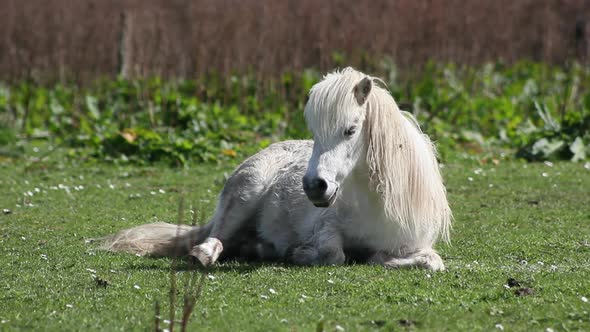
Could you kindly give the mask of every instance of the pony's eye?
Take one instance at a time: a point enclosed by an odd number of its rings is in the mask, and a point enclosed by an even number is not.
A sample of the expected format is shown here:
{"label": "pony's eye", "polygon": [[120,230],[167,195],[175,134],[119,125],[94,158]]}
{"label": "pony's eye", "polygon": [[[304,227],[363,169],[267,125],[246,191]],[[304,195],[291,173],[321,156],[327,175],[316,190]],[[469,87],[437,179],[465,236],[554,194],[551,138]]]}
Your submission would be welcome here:
{"label": "pony's eye", "polygon": [[345,136],[349,137],[355,134],[357,129],[356,126],[352,126],[348,128],[347,128],[344,133]]}

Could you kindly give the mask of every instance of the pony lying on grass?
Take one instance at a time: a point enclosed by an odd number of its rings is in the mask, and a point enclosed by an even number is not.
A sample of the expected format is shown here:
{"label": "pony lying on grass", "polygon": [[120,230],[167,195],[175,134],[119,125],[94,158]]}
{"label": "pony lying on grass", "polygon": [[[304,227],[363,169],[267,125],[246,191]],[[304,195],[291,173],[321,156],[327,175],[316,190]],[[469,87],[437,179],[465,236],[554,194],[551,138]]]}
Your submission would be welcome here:
{"label": "pony lying on grass", "polygon": [[249,158],[234,171],[222,190],[215,214],[207,225],[193,227],[162,223],[153,223],[122,231],[109,238],[104,245],[106,249],[156,256],[193,255],[205,266],[215,263],[221,257],[240,257],[284,261],[302,265],[344,264],[349,258],[393,268],[417,266],[433,270],[444,270],[443,261],[432,247],[439,238],[448,241],[451,216],[433,145],[410,114],[401,112],[381,80],[366,75],[351,68],[326,74],[323,80],[312,87],[304,115],[315,140],[287,141],[274,144]]}

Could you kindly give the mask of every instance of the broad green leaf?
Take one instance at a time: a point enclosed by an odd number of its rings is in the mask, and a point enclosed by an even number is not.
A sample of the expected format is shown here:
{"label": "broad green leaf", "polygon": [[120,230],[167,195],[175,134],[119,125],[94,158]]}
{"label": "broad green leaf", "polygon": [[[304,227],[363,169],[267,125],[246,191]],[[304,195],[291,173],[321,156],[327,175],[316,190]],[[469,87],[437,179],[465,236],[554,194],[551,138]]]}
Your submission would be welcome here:
{"label": "broad green leaf", "polygon": [[86,95],[85,102],[86,100],[86,105],[89,112],[89,113],[93,119],[97,119],[100,117],[100,113],[98,107],[98,103],[97,98],[91,95]]}

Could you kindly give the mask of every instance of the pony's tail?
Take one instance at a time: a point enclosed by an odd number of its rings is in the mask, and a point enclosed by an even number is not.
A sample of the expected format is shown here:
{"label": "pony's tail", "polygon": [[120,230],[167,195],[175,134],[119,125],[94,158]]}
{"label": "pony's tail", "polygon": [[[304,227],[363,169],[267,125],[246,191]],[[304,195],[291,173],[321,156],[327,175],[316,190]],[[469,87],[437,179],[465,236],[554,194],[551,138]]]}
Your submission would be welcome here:
{"label": "pony's tail", "polygon": [[116,252],[126,252],[139,255],[156,256],[163,256],[170,257],[187,255],[194,245],[203,242],[210,232],[210,225],[198,226],[179,225],[160,222],[155,222],[120,231],[116,234],[92,241],[98,241],[100,249]]}

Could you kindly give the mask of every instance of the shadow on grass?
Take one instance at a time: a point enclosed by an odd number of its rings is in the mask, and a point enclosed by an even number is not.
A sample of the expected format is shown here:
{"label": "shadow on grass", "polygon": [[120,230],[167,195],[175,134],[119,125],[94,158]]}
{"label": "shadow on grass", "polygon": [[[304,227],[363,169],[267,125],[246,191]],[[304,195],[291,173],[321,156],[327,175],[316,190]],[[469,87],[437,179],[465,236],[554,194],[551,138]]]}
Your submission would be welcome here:
{"label": "shadow on grass", "polygon": [[[299,266],[292,264],[272,262],[233,260],[226,260],[222,261],[218,264],[205,268],[194,258],[187,257],[178,259],[174,270],[183,272],[190,271],[201,272],[206,271],[212,273],[221,273],[234,272],[245,273],[257,270],[258,269],[267,267],[276,268],[303,269],[310,268],[303,266]],[[145,271],[148,270],[157,270],[166,271],[170,269],[168,259],[164,258],[156,258],[144,257],[145,262],[143,263],[133,262],[126,267],[127,270]]]}
{"label": "shadow on grass", "polygon": [[[241,273],[248,273],[263,268],[287,269],[293,271],[307,270],[321,268],[329,268],[332,266],[304,266],[286,262],[237,259],[224,259],[209,267],[203,267],[197,259],[192,257],[183,257],[176,260],[175,270],[179,272],[187,272],[192,271],[197,272],[220,273],[236,272]],[[128,264],[125,269],[128,270],[142,271],[157,270],[166,271],[170,269],[169,262],[170,258],[144,257],[142,262],[136,261]],[[364,262],[354,261],[350,261],[342,266],[367,266],[368,264]]]}

